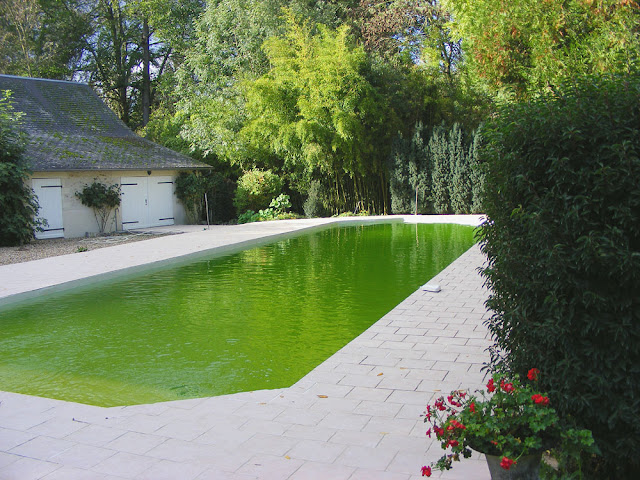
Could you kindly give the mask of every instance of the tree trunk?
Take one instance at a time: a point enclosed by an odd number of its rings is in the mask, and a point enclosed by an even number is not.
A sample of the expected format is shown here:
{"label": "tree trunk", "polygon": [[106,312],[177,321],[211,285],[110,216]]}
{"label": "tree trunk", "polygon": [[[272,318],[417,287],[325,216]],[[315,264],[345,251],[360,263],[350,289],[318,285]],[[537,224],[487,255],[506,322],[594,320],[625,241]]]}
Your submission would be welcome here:
{"label": "tree trunk", "polygon": [[146,16],[143,21],[142,39],[143,59],[142,99],[142,125],[143,127],[147,125],[149,121],[151,96],[150,64],[150,37],[148,21]]}

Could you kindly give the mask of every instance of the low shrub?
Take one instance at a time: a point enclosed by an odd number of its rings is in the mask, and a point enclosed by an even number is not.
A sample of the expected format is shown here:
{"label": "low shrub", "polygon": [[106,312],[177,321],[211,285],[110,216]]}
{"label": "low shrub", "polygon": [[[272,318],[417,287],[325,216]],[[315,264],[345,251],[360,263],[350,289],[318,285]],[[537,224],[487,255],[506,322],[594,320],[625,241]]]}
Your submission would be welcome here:
{"label": "low shrub", "polygon": [[282,179],[277,175],[268,170],[252,169],[243,174],[239,179],[234,199],[234,205],[239,213],[243,213],[248,210],[252,210],[256,211],[265,208],[269,205],[269,201],[281,192],[283,185]]}
{"label": "low shrub", "polygon": [[104,233],[107,224],[112,212],[121,202],[119,185],[106,185],[100,182],[95,181],[90,185],[85,185],[81,191],[75,193],[75,196],[80,200],[82,204],[92,209],[94,213],[100,233]]}
{"label": "low shrub", "polygon": [[491,351],[492,364],[524,375],[528,365],[535,365],[547,373],[542,386],[554,399],[554,406],[562,417],[570,417],[592,431],[606,468],[598,472],[598,478],[638,478],[640,457],[628,453],[640,450],[640,252],[640,77],[589,77],[531,101],[505,107],[486,131],[488,144],[483,153],[487,169],[484,205],[488,220],[482,228],[482,249],[489,261],[483,272],[491,291],[487,305],[495,312],[487,324],[496,342]]}
{"label": "low shrub", "polygon": [[282,194],[277,197],[273,198],[268,208],[257,211],[249,210],[238,216],[238,224],[263,221],[289,219],[300,218],[298,214],[288,212],[285,210],[291,208],[290,196]]}

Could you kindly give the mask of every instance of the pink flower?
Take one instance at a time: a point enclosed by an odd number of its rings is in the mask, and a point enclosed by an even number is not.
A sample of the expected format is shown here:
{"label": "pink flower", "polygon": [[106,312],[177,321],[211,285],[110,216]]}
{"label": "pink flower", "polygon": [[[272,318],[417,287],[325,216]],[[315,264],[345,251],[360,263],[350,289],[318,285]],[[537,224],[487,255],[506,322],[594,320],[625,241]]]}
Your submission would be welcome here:
{"label": "pink flower", "polygon": [[421,469],[422,476],[430,477],[432,472],[431,471],[431,467],[429,466],[423,466]]}
{"label": "pink flower", "polygon": [[430,439],[431,437],[432,432],[431,428],[429,428],[426,433],[427,437],[428,435]]}

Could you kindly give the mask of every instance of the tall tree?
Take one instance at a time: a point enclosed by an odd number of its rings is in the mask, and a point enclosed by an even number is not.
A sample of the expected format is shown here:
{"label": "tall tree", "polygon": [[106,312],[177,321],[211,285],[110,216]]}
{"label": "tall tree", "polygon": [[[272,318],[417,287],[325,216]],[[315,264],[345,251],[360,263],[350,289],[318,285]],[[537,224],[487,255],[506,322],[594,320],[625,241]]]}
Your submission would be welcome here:
{"label": "tall tree", "polygon": [[258,2],[246,0],[217,0],[208,2],[206,10],[197,25],[196,41],[188,52],[186,61],[179,73],[179,83],[176,94],[179,99],[179,110],[171,123],[181,123],[183,137],[191,144],[192,149],[202,152],[210,161],[217,157],[233,163],[241,163],[249,160],[256,155],[262,156],[265,152],[255,152],[239,140],[237,135],[246,120],[246,113],[243,97],[238,85],[244,80],[257,78],[268,70],[270,64],[261,46],[266,39],[284,32],[285,24],[283,8],[288,8],[298,17],[308,19],[312,28],[319,23],[335,28],[352,16],[352,10],[359,0],[266,0]]}
{"label": "tall tree", "polygon": [[633,0],[547,0],[543,2],[478,0],[443,0],[445,5],[454,12],[456,30],[463,39],[467,62],[475,75],[492,91],[500,91],[508,95],[524,96],[558,84],[563,79],[593,73],[634,71],[640,64],[640,6]]}
{"label": "tall tree", "polygon": [[394,113],[387,107],[385,99],[367,79],[368,62],[364,50],[352,43],[347,26],[341,26],[336,31],[320,25],[315,35],[306,22],[300,23],[290,14],[286,35],[268,39],[263,46],[272,66],[268,73],[257,79],[243,84],[249,120],[240,132],[254,145],[268,145],[271,152],[283,160],[286,171],[299,175],[294,181],[303,181],[299,186],[305,188],[313,176],[326,176],[333,180],[333,206],[337,209],[352,209],[358,207],[381,212],[386,210],[386,172],[383,164],[389,152],[390,132],[394,132]]}
{"label": "tall tree", "polygon": [[415,63],[422,62],[440,71],[451,79],[455,73],[457,64],[461,61],[460,39],[453,39],[449,26],[451,18],[449,12],[444,9],[439,0],[390,0],[382,1],[360,0],[359,7],[356,11],[356,23],[360,30],[365,47],[370,51],[378,52],[386,58],[397,59],[401,62]]}
{"label": "tall tree", "polygon": [[183,59],[178,52],[184,48],[194,31],[192,25],[203,7],[203,2],[196,0],[181,2],[174,0],[95,0],[93,12],[94,32],[87,46],[82,75],[91,84],[95,86],[124,122],[134,128],[147,125],[154,100],[155,87],[168,69],[175,70]]}
{"label": "tall tree", "polygon": [[142,53],[140,45],[142,26],[138,19],[128,15],[125,2],[118,0],[98,0],[95,11],[95,33],[88,47],[88,60],[84,67],[84,72],[88,77],[88,81],[99,90],[110,106],[126,124],[132,125],[132,108],[137,100],[138,91],[134,89],[134,85],[142,59]]}
{"label": "tall tree", "polygon": [[91,31],[90,19],[84,0],[3,0],[0,4],[0,73],[58,79],[70,79],[75,71]]}

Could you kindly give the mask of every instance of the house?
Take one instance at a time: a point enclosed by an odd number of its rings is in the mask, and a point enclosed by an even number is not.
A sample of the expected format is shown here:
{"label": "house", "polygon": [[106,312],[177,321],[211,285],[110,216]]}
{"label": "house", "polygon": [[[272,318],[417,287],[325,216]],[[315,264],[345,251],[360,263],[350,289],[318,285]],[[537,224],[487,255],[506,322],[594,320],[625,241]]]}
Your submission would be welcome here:
{"label": "house", "polygon": [[180,171],[211,168],[136,135],[108,108],[88,85],[72,82],[0,75],[0,90],[11,90],[14,110],[23,112],[22,124],[29,137],[24,157],[32,172],[31,185],[37,195],[40,207],[39,216],[47,221],[46,230],[37,234],[37,238],[76,237],[99,232],[98,224],[91,209],[83,205],[75,194],[95,181],[109,185],[120,184],[121,202],[106,228],[107,231],[129,230],[146,227],[186,223],[185,209],[175,196],[175,179]]}

